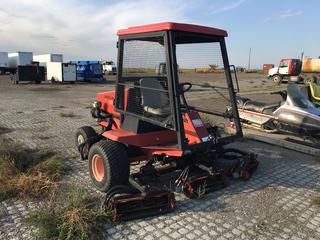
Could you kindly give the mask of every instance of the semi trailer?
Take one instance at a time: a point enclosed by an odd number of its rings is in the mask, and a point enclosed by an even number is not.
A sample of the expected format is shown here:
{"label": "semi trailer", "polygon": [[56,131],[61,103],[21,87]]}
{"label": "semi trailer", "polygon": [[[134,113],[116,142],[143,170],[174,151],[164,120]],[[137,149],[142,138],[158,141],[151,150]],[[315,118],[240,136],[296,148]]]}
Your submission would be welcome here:
{"label": "semi trailer", "polygon": [[271,68],[268,73],[268,77],[272,79],[275,84],[281,84],[282,81],[286,81],[303,82],[306,84],[310,84],[310,82],[316,82],[320,81],[320,58],[305,58],[301,60],[297,59],[288,58],[286,59],[281,59],[278,67]]}

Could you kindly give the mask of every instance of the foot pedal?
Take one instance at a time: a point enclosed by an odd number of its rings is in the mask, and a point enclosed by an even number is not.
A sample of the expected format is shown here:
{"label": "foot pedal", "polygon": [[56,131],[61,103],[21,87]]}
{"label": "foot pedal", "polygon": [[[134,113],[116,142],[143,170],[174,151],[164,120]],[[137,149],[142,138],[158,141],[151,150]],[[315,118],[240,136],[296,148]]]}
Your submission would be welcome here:
{"label": "foot pedal", "polygon": [[135,193],[126,190],[122,188],[107,194],[106,200],[104,204],[105,209],[112,212],[112,221],[123,221],[130,220],[147,217],[170,212],[174,211],[175,207],[175,198],[173,193],[168,191],[153,191],[142,193]]}
{"label": "foot pedal", "polygon": [[217,173],[214,175],[205,174],[203,175],[197,175],[191,176],[185,181],[183,185],[184,189],[184,194],[189,198],[202,198],[205,194],[219,190],[225,187],[229,184],[227,176],[223,173]]}

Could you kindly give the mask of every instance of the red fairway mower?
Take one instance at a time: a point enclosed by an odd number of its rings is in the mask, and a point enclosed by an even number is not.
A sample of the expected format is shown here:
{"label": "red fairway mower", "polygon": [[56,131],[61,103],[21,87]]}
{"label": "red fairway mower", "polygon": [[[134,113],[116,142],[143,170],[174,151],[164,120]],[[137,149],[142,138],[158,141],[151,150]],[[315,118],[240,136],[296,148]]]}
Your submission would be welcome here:
{"label": "red fairway mower", "polygon": [[[76,140],[82,159],[88,159],[90,175],[95,186],[101,191],[107,193],[104,206],[112,209],[114,220],[125,220],[173,211],[175,207],[174,191],[183,192],[190,198],[200,197],[205,193],[227,186],[229,176],[248,180],[258,165],[255,155],[229,148],[225,150],[224,146],[242,137],[242,133],[235,98],[235,93],[224,39],[228,34],[223,30],[195,25],[175,23],[162,23],[129,28],[118,31],[118,73],[114,91],[98,93],[91,114],[102,127],[102,133],[98,134],[93,128],[86,126],[79,129],[76,135]],[[233,119],[236,127],[235,135],[225,135],[220,127],[226,117]],[[164,187],[149,186],[153,182],[169,172],[177,176]],[[196,67],[209,67],[217,70],[206,74],[197,73]],[[140,170],[130,174],[130,166],[140,164]],[[233,112],[226,116],[225,109],[226,105],[232,105]],[[208,82],[203,83],[207,78]]]}

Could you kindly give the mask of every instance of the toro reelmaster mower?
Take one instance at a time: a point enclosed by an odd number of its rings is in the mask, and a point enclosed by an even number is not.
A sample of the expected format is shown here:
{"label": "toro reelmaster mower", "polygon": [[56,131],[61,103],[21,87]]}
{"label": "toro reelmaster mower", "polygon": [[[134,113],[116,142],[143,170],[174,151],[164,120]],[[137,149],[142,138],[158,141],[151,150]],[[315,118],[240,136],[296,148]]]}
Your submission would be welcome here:
{"label": "toro reelmaster mower", "polygon": [[[223,30],[195,25],[175,23],[161,23],[118,30],[118,73],[114,91],[98,93],[91,112],[94,117],[102,128],[101,133],[97,133],[93,128],[86,126],[79,128],[76,135],[76,140],[82,159],[88,159],[90,176],[97,189],[107,194],[103,206],[112,209],[114,220],[125,220],[173,211],[175,207],[174,191],[182,192],[188,197],[193,198],[227,186],[229,177],[248,180],[258,165],[255,155],[224,146],[242,137],[242,132],[235,99],[236,92],[234,88],[224,39],[228,34]],[[226,135],[222,130],[227,118],[232,118],[235,124],[235,135]],[[159,187],[160,176],[170,174],[171,180]],[[226,117],[226,105],[233,107]],[[215,70],[205,71],[210,64]],[[138,171],[129,171],[134,164]]]}

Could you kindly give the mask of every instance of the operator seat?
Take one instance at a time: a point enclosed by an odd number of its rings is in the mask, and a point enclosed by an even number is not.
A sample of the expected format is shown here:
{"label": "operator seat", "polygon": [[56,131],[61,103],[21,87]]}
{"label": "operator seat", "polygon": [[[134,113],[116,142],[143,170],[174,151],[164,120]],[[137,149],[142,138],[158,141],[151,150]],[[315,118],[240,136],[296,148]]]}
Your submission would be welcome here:
{"label": "operator seat", "polygon": [[310,87],[311,95],[312,99],[311,100],[315,105],[320,106],[320,86],[315,83],[310,83]]}
{"label": "operator seat", "polygon": [[142,78],[138,81],[140,82],[141,100],[141,104],[143,107],[144,111],[158,116],[165,117],[171,114],[169,100],[164,88],[156,78]]}
{"label": "operator seat", "polygon": [[237,99],[237,105],[239,109],[242,109],[259,113],[271,114],[275,109],[279,107],[281,103],[272,103],[270,104],[257,101],[254,101],[248,98],[244,97],[237,96],[236,101]]}

